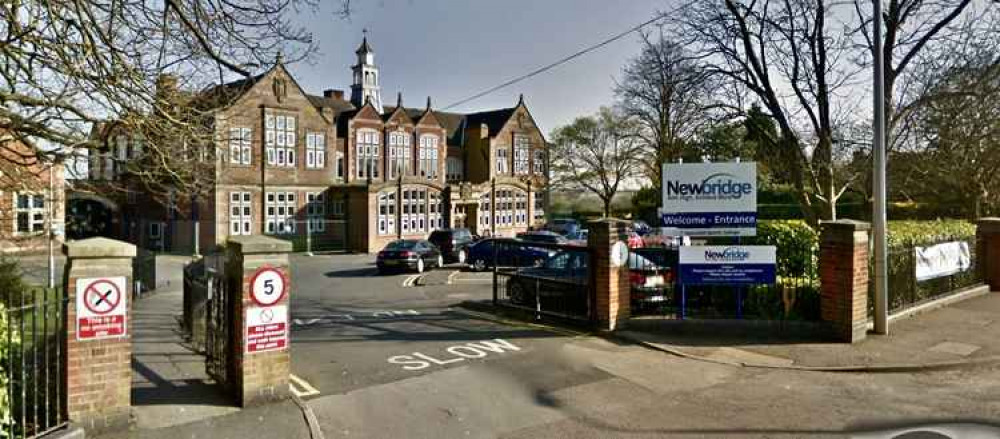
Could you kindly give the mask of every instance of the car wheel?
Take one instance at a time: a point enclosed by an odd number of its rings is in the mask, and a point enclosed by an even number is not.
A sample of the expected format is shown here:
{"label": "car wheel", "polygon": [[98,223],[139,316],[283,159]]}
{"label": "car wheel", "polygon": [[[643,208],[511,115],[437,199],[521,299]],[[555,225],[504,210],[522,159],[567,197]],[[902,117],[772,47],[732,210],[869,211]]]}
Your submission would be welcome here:
{"label": "car wheel", "polygon": [[416,272],[419,273],[423,273],[425,269],[425,266],[423,258],[419,258],[416,264]]}
{"label": "car wheel", "polygon": [[464,264],[466,261],[466,255],[465,250],[460,250],[457,255],[457,259],[459,264]]}
{"label": "car wheel", "polygon": [[436,268],[442,268],[444,265],[443,255],[438,255],[437,259]]}
{"label": "car wheel", "polygon": [[473,262],[473,270],[481,272],[481,271],[485,271],[487,267],[486,261],[483,259],[478,259]]}
{"label": "car wheel", "polygon": [[509,285],[508,289],[508,293],[511,303],[516,304],[528,304],[528,292],[524,285],[520,282],[514,282]]}

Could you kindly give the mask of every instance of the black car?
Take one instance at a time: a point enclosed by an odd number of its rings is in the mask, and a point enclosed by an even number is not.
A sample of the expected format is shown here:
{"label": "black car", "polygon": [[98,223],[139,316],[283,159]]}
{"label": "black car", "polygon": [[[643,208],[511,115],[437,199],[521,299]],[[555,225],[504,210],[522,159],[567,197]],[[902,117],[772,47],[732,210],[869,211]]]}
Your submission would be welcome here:
{"label": "black car", "polygon": [[544,305],[554,303],[558,304],[557,308],[573,313],[585,312],[587,307],[587,286],[589,275],[589,254],[585,249],[575,250],[568,249],[555,254],[544,262],[541,266],[519,269],[507,279],[506,291],[512,304],[530,306],[538,300]]}
{"label": "black car", "polygon": [[557,233],[549,231],[533,231],[531,232],[525,232],[517,234],[516,238],[524,242],[550,244],[565,244],[569,242],[565,237]]}
{"label": "black car", "polygon": [[546,259],[555,254],[555,250],[535,247],[510,238],[487,238],[474,243],[468,250],[468,265],[474,271],[483,271],[494,266],[494,258],[498,267],[528,267],[541,265]]}
{"label": "black car", "polygon": [[456,228],[454,229],[439,229],[431,233],[428,239],[433,244],[438,247],[446,261],[455,262],[462,264],[466,262],[468,254],[468,247],[475,241],[470,231],[464,228]]}
{"label": "black car", "polygon": [[431,267],[442,267],[444,262],[441,252],[433,244],[426,240],[408,239],[392,241],[377,255],[376,265],[380,274],[393,270],[407,269],[421,273]]}

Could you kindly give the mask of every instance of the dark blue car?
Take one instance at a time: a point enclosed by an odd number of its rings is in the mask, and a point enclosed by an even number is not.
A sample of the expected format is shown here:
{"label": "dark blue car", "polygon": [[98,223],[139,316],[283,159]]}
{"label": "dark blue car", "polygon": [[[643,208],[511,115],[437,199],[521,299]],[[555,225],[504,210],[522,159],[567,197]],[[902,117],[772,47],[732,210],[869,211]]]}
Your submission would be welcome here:
{"label": "dark blue car", "polygon": [[[509,238],[491,238],[479,241],[469,247],[467,259],[469,267],[475,271],[483,271],[494,267],[494,256],[499,267],[525,267],[538,266],[556,252],[544,248],[532,247],[523,242]],[[496,252],[493,251],[496,246]]]}

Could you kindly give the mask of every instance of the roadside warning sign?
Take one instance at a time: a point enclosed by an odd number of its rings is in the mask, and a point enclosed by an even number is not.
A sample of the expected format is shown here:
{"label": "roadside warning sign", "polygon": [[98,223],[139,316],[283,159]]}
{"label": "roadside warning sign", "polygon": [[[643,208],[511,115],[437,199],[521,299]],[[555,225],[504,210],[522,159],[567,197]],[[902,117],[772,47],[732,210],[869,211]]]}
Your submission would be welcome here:
{"label": "roadside warning sign", "polygon": [[286,305],[263,307],[247,307],[246,315],[245,352],[254,353],[282,350],[287,347],[288,339],[288,309]]}
{"label": "roadside warning sign", "polygon": [[283,298],[286,288],[285,278],[278,269],[270,267],[262,267],[255,272],[251,279],[251,296],[252,300],[261,306],[270,306],[276,304]]}
{"label": "roadside warning sign", "polygon": [[122,337],[126,336],[127,290],[125,277],[113,277],[109,278],[82,278],[76,280],[76,332],[78,340],[91,340]]}

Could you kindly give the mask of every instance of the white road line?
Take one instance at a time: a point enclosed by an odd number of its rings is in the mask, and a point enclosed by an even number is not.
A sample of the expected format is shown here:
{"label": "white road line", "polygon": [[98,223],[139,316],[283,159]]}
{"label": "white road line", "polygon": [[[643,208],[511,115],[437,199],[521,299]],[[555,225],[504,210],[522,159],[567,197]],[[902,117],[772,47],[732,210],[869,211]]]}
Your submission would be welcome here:
{"label": "white road line", "polygon": [[402,284],[403,287],[412,287],[414,283],[420,276],[419,274],[415,275],[411,275],[406,278]]}
{"label": "white road line", "polygon": [[[306,397],[320,394],[320,391],[312,386],[305,380],[293,374],[289,374],[290,383],[289,384],[290,390],[296,395],[300,397]],[[303,390],[296,389],[296,386],[300,387]]]}
{"label": "white road line", "polygon": [[454,279],[460,272],[459,270],[455,270],[451,273],[450,273],[447,279],[447,284],[452,284]]}

